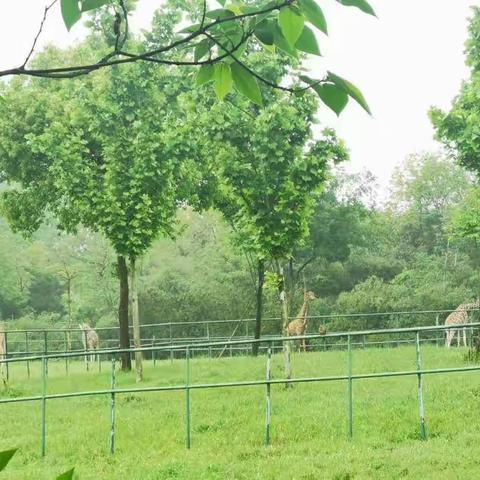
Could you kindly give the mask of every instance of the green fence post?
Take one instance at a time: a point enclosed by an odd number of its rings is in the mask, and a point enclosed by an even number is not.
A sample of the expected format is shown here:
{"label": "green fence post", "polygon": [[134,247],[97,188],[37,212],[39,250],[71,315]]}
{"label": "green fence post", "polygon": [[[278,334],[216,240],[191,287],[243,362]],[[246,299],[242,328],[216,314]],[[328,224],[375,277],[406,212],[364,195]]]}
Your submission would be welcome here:
{"label": "green fence post", "polygon": [[[7,361],[8,357],[8,332],[6,331],[4,331],[5,347],[4,357]],[[9,363],[7,362],[5,363],[6,377],[7,381],[9,380],[10,376],[10,372]]]}
{"label": "green fence post", "polygon": [[[68,353],[68,337],[67,330],[65,330],[64,333],[64,339],[65,349],[65,353]],[[67,376],[69,372],[69,368],[68,361],[69,363],[69,358],[67,355],[65,358],[65,368],[66,374]]]}
{"label": "green fence post", "polygon": [[44,355],[42,358],[42,392],[41,415],[41,456],[44,457],[46,452],[46,405],[47,383],[48,364],[48,360]]}
{"label": "green fence post", "polygon": [[172,335],[172,325],[170,322],[169,326],[170,344],[170,358],[172,364],[173,362],[173,351],[172,346],[173,342]]}
{"label": "green fence post", "polygon": [[[420,427],[420,431],[422,440],[426,440],[427,436],[425,424],[425,414],[424,410],[423,389],[423,382],[422,373],[417,373],[418,383],[418,395],[419,405]],[[418,330],[416,333],[416,356],[417,372],[421,371],[421,364],[420,341],[420,336]]]}
{"label": "green fence post", "polygon": [[271,386],[270,382],[271,376],[271,345],[269,345],[267,353],[266,379],[268,383],[266,385],[266,411],[265,434],[265,444],[267,447],[270,443],[270,432],[271,410]]}
{"label": "green fence post", "polygon": [[[437,329],[436,336],[436,344],[438,348],[439,346],[439,342],[440,338],[439,337],[439,333]],[[439,326],[439,314],[437,314],[436,317],[436,326]]]}
{"label": "green fence post", "polygon": [[152,342],[152,356],[153,364],[155,367],[156,363],[156,350],[154,349],[155,345],[155,335],[153,335]]}
{"label": "green fence post", "polygon": [[[28,358],[29,354],[29,348],[28,335],[28,331],[25,331],[25,349],[26,355]],[[28,360],[26,361],[27,375],[28,379],[30,379],[30,364]]]}
{"label": "green fence post", "polygon": [[190,397],[190,386],[189,388],[190,380],[190,350],[188,346],[186,348],[186,382],[185,386],[186,398],[186,439],[187,449],[191,449],[191,420]]}
{"label": "green fence post", "polygon": [[[210,332],[209,323],[208,321],[206,325],[207,331],[207,338],[209,344],[210,342]],[[212,357],[212,350],[210,344],[208,347],[208,355],[210,361]]]}
{"label": "green fence post", "polygon": [[115,422],[116,406],[115,399],[116,377],[116,362],[115,355],[113,355],[112,358],[111,384],[111,415],[110,438],[110,453],[113,454],[115,453]]}
{"label": "green fence post", "polygon": [[352,360],[351,339],[351,335],[348,335],[347,339],[348,359],[348,366],[347,364],[348,370],[348,433],[350,440],[353,436],[353,392],[352,369]]}
{"label": "green fence post", "polygon": [[84,350],[85,358],[86,370],[89,371],[89,366],[90,358],[88,354],[88,347],[87,334],[86,329],[84,332],[83,330],[84,338]]}

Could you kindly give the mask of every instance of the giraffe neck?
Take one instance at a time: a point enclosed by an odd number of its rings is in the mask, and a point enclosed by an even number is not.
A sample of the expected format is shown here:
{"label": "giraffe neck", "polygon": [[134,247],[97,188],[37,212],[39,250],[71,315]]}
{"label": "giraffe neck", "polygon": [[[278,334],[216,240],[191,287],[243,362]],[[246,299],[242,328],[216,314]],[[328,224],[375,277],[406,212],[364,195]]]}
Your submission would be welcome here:
{"label": "giraffe neck", "polygon": [[308,313],[308,300],[305,300],[303,304],[297,317],[303,324],[306,324],[307,320],[306,318]]}

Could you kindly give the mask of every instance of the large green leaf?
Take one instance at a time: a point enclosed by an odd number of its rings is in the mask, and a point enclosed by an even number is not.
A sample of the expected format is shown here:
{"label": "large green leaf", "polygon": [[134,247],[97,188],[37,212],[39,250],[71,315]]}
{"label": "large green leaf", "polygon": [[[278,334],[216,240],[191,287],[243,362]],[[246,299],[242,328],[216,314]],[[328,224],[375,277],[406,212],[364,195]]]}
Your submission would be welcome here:
{"label": "large green leaf", "polygon": [[18,450],[16,449],[11,449],[13,450],[9,450],[0,452],[0,471],[4,470],[7,465],[16,452]]}
{"label": "large green leaf", "polygon": [[295,44],[299,38],[302,32],[304,25],[304,17],[298,9],[289,6],[281,9],[278,18],[278,22],[282,32],[289,45],[293,48]]}
{"label": "large green leaf", "polygon": [[326,105],[338,115],[343,111],[346,106],[348,102],[348,94],[343,90],[339,88],[334,84],[317,84],[313,86],[313,88],[319,96],[323,103]]}
{"label": "large green leaf", "polygon": [[237,91],[251,100],[255,103],[259,105],[263,105],[261,93],[259,86],[255,77],[251,73],[238,63],[231,64],[231,71],[234,84]]}
{"label": "large green leaf", "polygon": [[376,16],[376,14],[372,7],[370,5],[366,0],[336,0],[343,5],[348,6],[353,6],[358,8],[364,12],[368,14]]}
{"label": "large green leaf", "polygon": [[78,0],[61,0],[61,11],[64,22],[69,31],[73,25],[81,18],[81,12],[79,8]]}
{"label": "large green leaf", "polygon": [[270,45],[274,45],[274,22],[270,20],[263,20],[260,24],[256,26],[254,31],[255,35],[263,44]]}
{"label": "large green leaf", "polygon": [[325,17],[321,9],[318,5],[314,0],[299,0],[300,8],[307,20],[320,30],[326,34],[328,33],[327,25]]}
{"label": "large green leaf", "polygon": [[309,27],[305,26],[295,46],[297,49],[307,53],[315,54],[320,56],[321,54],[318,44],[317,40],[313,31]]}
{"label": "large green leaf", "polygon": [[197,31],[201,28],[201,24],[197,23],[198,24],[193,24],[186,27],[178,31],[178,33],[193,33]]}
{"label": "large green leaf", "polygon": [[81,11],[84,12],[91,10],[96,9],[111,2],[111,0],[83,0],[81,3]]}
{"label": "large green leaf", "polygon": [[199,87],[200,86],[214,79],[214,66],[209,64],[207,65],[202,65],[198,71],[196,78],[196,83]]}
{"label": "large green leaf", "polygon": [[366,111],[371,114],[370,109],[363,95],[359,89],[355,85],[348,81],[331,72],[328,72],[328,79],[335,84],[335,85],[343,90],[352,98]]}
{"label": "large green leaf", "polygon": [[291,47],[283,35],[281,30],[276,22],[272,22],[272,26],[274,33],[274,43],[278,48],[282,50],[286,53],[295,58],[298,57],[296,49]]}
{"label": "large green leaf", "polygon": [[209,52],[211,46],[211,42],[209,39],[205,39],[201,41],[195,46],[194,53],[194,61],[198,61],[202,58]]}
{"label": "large green leaf", "polygon": [[72,468],[72,469],[60,475],[55,479],[57,480],[72,480],[74,475],[74,468]]}
{"label": "large green leaf", "polygon": [[214,82],[215,80],[214,88],[217,95],[220,100],[223,100],[227,94],[231,91],[233,83],[232,78],[232,74],[231,69],[229,64],[223,62],[215,64],[214,71]]}
{"label": "large green leaf", "polygon": [[216,9],[208,12],[207,11],[205,16],[208,18],[215,20],[233,17],[236,15],[233,11],[226,9]]}

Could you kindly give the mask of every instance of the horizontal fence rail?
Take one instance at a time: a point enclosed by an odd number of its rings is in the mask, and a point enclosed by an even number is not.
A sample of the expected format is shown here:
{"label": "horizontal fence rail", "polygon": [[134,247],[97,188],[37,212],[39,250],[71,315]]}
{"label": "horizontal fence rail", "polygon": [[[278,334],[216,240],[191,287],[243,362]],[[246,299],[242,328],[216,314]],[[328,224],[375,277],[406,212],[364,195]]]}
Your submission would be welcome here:
{"label": "horizontal fence rail", "polygon": [[[252,335],[254,318],[243,319],[218,319],[194,321],[168,322],[141,325],[142,336],[141,341],[142,346],[152,346],[172,344],[190,344],[214,340],[222,342],[234,339],[244,340],[251,339]],[[0,331],[0,335],[5,334],[6,357],[26,356],[30,353],[79,352],[85,352],[85,347],[82,339],[84,332],[78,328],[24,329],[8,329],[4,332]],[[416,311],[403,311],[352,313],[317,315],[307,317],[308,321],[313,325],[321,322],[338,320],[343,318],[351,320],[366,320],[370,318],[385,317],[391,319],[424,316],[435,315],[435,324],[439,324],[440,316],[450,313],[455,310],[420,310]],[[119,346],[119,327],[114,325],[109,327],[94,327],[100,338],[100,344],[115,348]],[[232,355],[237,354],[249,354],[249,348],[228,345],[228,352],[216,347],[210,347],[204,351],[210,356],[220,352]],[[277,331],[263,336],[265,338],[276,338],[281,328],[279,318],[273,317],[268,317],[263,319],[266,329]],[[369,346],[387,346],[413,342],[414,340],[397,338],[380,341],[369,340]],[[421,343],[430,342],[440,344],[443,340],[437,336],[430,339],[420,338]],[[180,335],[174,331],[182,327],[191,329]],[[335,348],[347,348],[346,342],[337,344]],[[326,345],[324,340],[323,350],[335,347]],[[282,346],[274,345],[273,350],[278,350]],[[480,309],[468,309],[470,313]],[[261,345],[261,349],[266,350],[267,346]],[[175,352],[171,351],[169,356],[173,357]],[[68,372],[68,359],[65,368]],[[222,334],[217,330],[222,328]],[[195,347],[197,353],[201,350]],[[231,330],[225,331],[226,327]]]}
{"label": "horizontal fence rail", "polygon": [[[431,326],[329,333],[325,335],[308,335],[287,337],[281,336],[268,338],[219,341],[177,345],[144,346],[139,348],[119,349],[102,349],[95,352],[100,356],[108,356],[112,357],[111,388],[77,392],[48,393],[48,365],[51,360],[72,358],[84,356],[84,352],[47,353],[14,358],[0,358],[0,368],[13,363],[42,361],[42,394],[12,398],[0,398],[0,405],[25,402],[40,402],[42,407],[41,424],[41,453],[43,457],[46,452],[46,402],[60,399],[108,395],[111,399],[110,408],[109,448],[111,453],[115,452],[116,432],[116,395],[169,391],[185,391],[186,425],[186,448],[192,448],[191,391],[202,389],[254,387],[266,387],[266,403],[265,444],[271,443],[271,405],[270,386],[280,384],[289,385],[306,383],[343,381],[347,383],[347,401],[348,436],[353,438],[353,383],[360,380],[382,378],[405,377],[417,376],[418,382],[419,422],[419,438],[428,439],[425,419],[425,405],[423,395],[423,379],[424,375],[474,372],[480,370],[480,365],[471,365],[459,367],[428,369],[422,368],[420,334],[450,330],[452,326]],[[347,374],[340,375],[271,379],[271,359],[272,345],[301,340],[315,340],[325,338],[337,339],[342,337],[347,339]],[[191,383],[191,352],[197,348],[207,348],[237,346],[249,343],[267,344],[267,374],[265,379],[210,383]],[[186,367],[185,382],[174,385],[163,385],[143,387],[116,388],[116,361],[120,354],[141,352],[158,354],[163,351],[184,351]],[[398,371],[352,373],[353,338],[392,334],[413,334],[415,342],[415,369]],[[454,330],[459,331],[480,326],[480,322],[455,325]]]}

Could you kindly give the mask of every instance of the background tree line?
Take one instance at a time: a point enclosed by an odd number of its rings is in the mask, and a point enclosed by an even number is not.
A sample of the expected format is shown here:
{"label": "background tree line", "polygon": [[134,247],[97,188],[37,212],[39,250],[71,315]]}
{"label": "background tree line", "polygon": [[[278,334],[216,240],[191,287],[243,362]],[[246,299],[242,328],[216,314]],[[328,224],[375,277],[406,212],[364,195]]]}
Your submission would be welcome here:
{"label": "background tree line", "polygon": [[[295,262],[303,266],[307,287],[316,292],[320,299],[312,304],[311,315],[416,310],[451,309],[464,301],[476,297],[478,291],[480,255],[476,240],[455,236],[457,217],[464,211],[475,191],[473,179],[449,160],[432,154],[412,155],[393,175],[389,196],[380,206],[376,200],[376,191],[369,173],[351,175],[338,168],[331,176],[325,191],[316,199],[308,236],[304,245],[294,253]],[[0,309],[2,317],[12,323],[10,327],[40,327],[65,326],[69,321],[69,304],[73,325],[85,321],[98,326],[116,325],[118,301],[116,259],[113,249],[101,235],[82,230],[75,235],[59,234],[53,222],[47,222],[29,241],[12,232],[6,223],[2,221],[0,233],[2,281],[0,288]],[[156,240],[139,265],[139,303],[141,324],[247,318],[254,318],[257,281],[255,265],[237,242],[236,233],[219,212],[213,209],[198,213],[187,207],[177,210],[177,238]],[[332,319],[326,322],[329,329],[375,328],[395,325],[404,326],[432,322],[432,317],[377,317],[358,319]],[[279,317],[277,293],[267,280],[264,299],[264,317]],[[186,336],[204,334],[203,330],[185,326],[175,331]],[[279,333],[279,323],[264,322],[263,333]],[[302,296],[300,283],[293,298],[292,315],[298,307]],[[231,332],[231,326],[217,329],[219,334]],[[273,269],[267,261],[267,272]]]}

